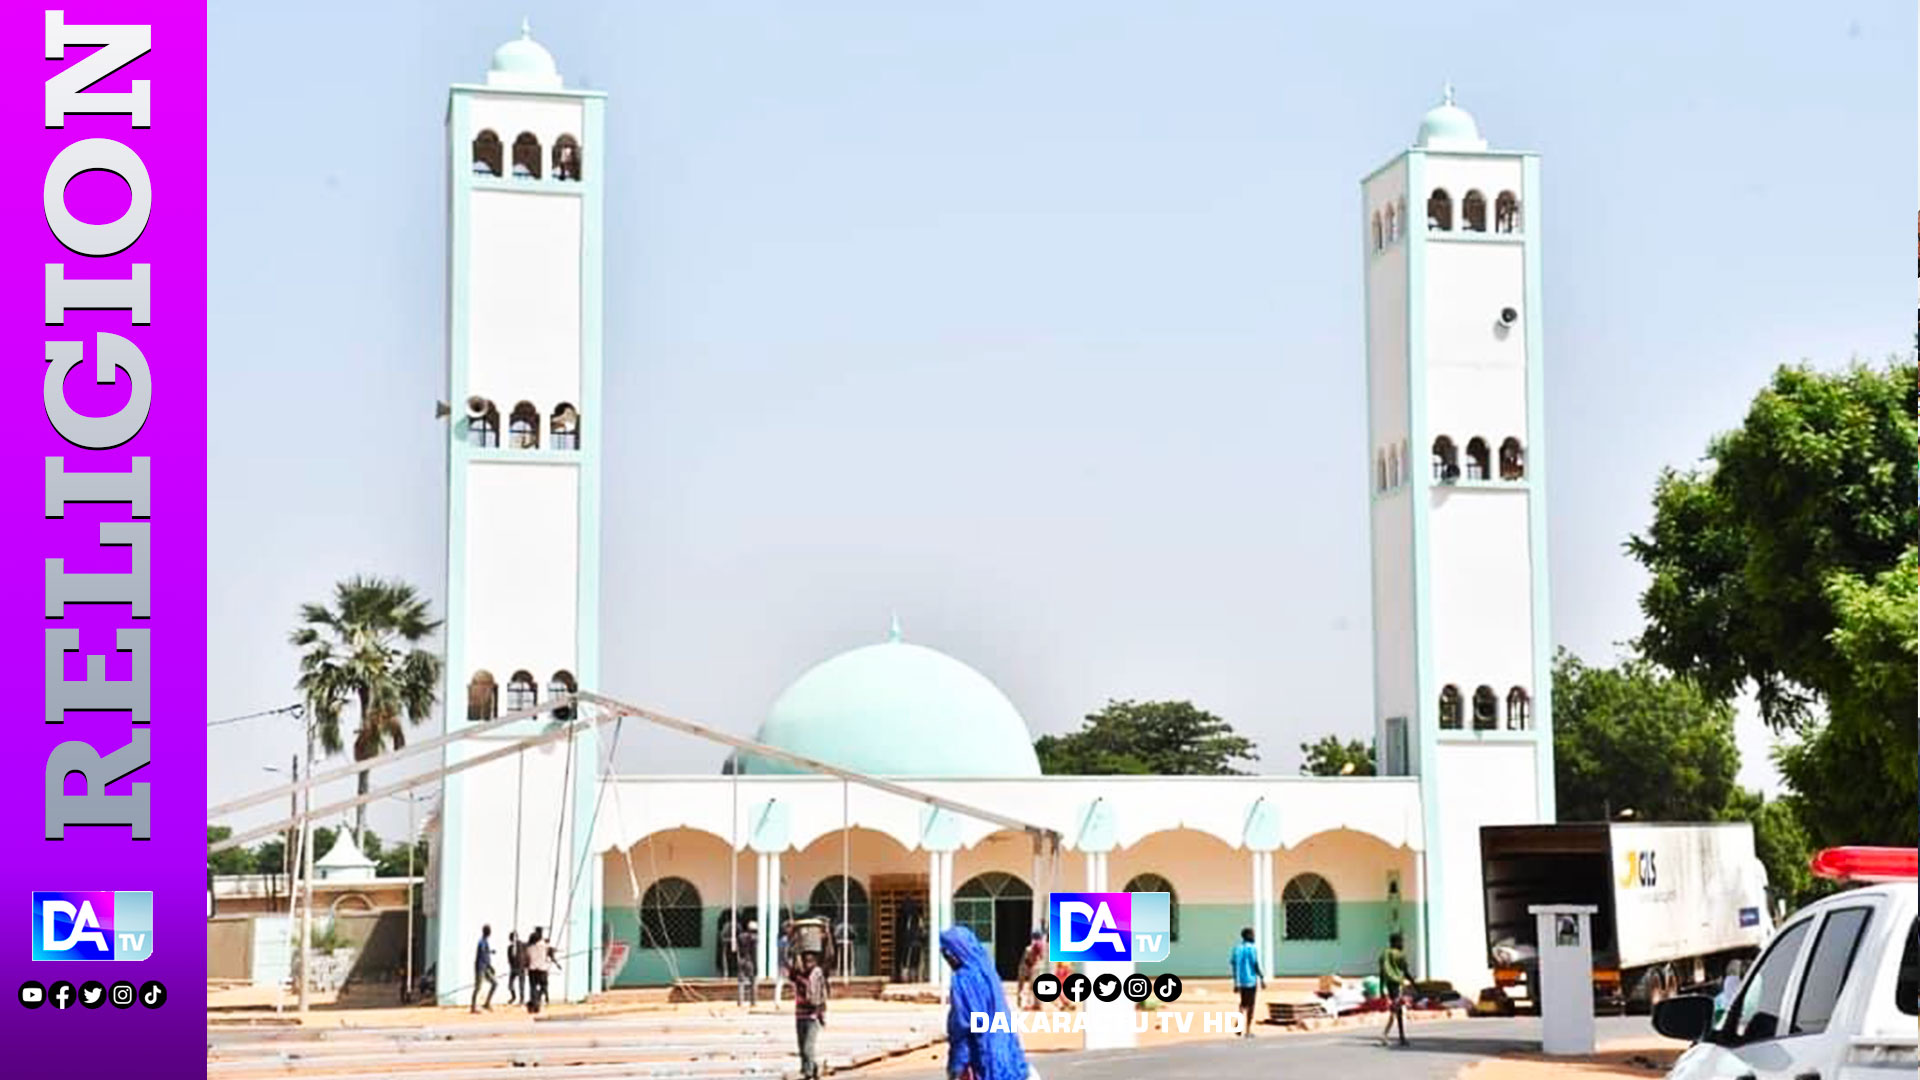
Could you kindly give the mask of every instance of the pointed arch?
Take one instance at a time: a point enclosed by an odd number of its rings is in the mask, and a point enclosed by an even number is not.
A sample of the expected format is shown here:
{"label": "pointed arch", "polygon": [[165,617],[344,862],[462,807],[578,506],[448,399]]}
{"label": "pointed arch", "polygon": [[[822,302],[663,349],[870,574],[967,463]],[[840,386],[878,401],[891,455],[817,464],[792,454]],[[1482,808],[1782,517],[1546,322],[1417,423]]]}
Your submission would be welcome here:
{"label": "pointed arch", "polygon": [[1444,188],[1435,188],[1430,195],[1427,205],[1428,227],[1430,231],[1451,231],[1453,210],[1451,197]]}
{"label": "pointed arch", "polygon": [[1468,191],[1462,200],[1461,213],[1463,228],[1467,231],[1485,233],[1487,224],[1486,218],[1487,208],[1485,197],[1476,188]]}
{"label": "pointed arch", "polygon": [[1488,445],[1482,437],[1474,436],[1467,445],[1466,452],[1467,461],[1466,476],[1468,480],[1486,480],[1490,478],[1490,455]]}
{"label": "pointed arch", "polygon": [[509,448],[514,449],[538,449],[540,442],[540,418],[538,410],[530,402],[520,401],[512,410],[509,420]]}
{"label": "pointed arch", "polygon": [[1442,689],[1439,700],[1439,727],[1443,730],[1457,730],[1462,728],[1462,695],[1457,686],[1449,684]]}
{"label": "pointed arch", "polygon": [[580,147],[577,139],[570,134],[562,134],[556,139],[552,149],[552,178],[561,181],[579,181],[582,177],[582,165]]}
{"label": "pointed arch", "polygon": [[1531,703],[1530,696],[1523,688],[1516,686],[1509,690],[1506,701],[1506,725],[1508,730],[1531,730]]}
{"label": "pointed arch", "polygon": [[1513,192],[1503,190],[1497,196],[1495,202],[1495,232],[1510,234],[1521,232],[1521,209],[1519,201]]}
{"label": "pointed arch", "polygon": [[503,167],[503,145],[498,134],[490,129],[483,129],[472,140],[472,170],[473,174],[500,177]]}
{"label": "pointed arch", "polygon": [[1473,726],[1475,730],[1491,730],[1497,728],[1497,698],[1491,686],[1482,685],[1476,689],[1473,700]]}
{"label": "pointed arch", "polygon": [[1512,481],[1525,479],[1525,453],[1521,443],[1516,437],[1507,437],[1501,444],[1499,452],[1499,475],[1501,480]]}
{"label": "pointed arch", "polygon": [[1459,478],[1458,454],[1457,449],[1450,437],[1443,435],[1435,439],[1432,448],[1432,466],[1433,478],[1445,482],[1450,482]]}
{"label": "pointed arch", "polygon": [[529,132],[522,132],[515,139],[512,149],[513,178],[518,179],[540,179],[542,172],[541,145],[538,138]]}

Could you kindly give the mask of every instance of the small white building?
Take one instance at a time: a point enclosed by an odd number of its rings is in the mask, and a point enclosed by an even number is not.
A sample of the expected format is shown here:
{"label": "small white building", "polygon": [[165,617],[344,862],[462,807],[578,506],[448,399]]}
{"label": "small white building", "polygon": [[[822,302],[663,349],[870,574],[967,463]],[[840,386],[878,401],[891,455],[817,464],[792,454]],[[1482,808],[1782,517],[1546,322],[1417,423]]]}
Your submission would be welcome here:
{"label": "small white building", "polygon": [[[840,654],[802,675],[776,702],[757,740],[1060,833],[1060,849],[1037,850],[1030,835],[829,777],[787,775],[775,762],[746,758],[719,776],[598,776],[598,740],[589,734],[491,762],[444,780],[429,907],[443,1001],[465,1000],[478,931],[544,927],[563,957],[554,992],[575,1000],[601,987],[601,958],[616,939],[632,951],[613,984],[644,985],[722,973],[728,919],[777,909],[850,916],[855,972],[927,979],[928,944],[942,925],[970,925],[1009,970],[1052,889],[1169,891],[1174,898],[1173,972],[1220,976],[1240,927],[1252,925],[1272,974],[1369,973],[1390,932],[1404,932],[1417,973],[1451,980],[1469,995],[1487,983],[1478,828],[1554,820],[1542,414],[1538,157],[1491,149],[1450,93],[1421,122],[1413,145],[1364,178],[1356,247],[1366,274],[1368,448],[1352,474],[1371,494],[1375,731],[1381,778],[1042,777],[1018,708],[971,667],[900,636]],[[604,96],[566,87],[550,54],[524,33],[496,51],[485,83],[454,86],[448,107],[449,271],[448,594],[448,730],[599,683],[600,515]],[[499,745],[477,737],[446,750],[449,765]],[[776,942],[762,916],[763,973]]]}

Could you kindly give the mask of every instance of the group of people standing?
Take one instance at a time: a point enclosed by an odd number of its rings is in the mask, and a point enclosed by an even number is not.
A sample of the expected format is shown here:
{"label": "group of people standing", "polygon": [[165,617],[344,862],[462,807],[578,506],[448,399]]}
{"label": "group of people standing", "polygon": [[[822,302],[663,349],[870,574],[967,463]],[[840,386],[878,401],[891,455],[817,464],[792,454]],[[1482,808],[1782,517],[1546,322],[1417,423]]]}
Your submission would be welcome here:
{"label": "group of people standing", "polygon": [[[525,1003],[529,1013],[538,1013],[548,997],[550,974],[561,966],[542,927],[535,927],[524,944],[516,931],[510,931],[506,953],[509,975],[509,1004]],[[475,973],[470,1012],[490,1011],[497,984],[490,925],[483,925],[475,957]],[[483,1003],[480,994],[483,983],[486,989],[486,997]]]}

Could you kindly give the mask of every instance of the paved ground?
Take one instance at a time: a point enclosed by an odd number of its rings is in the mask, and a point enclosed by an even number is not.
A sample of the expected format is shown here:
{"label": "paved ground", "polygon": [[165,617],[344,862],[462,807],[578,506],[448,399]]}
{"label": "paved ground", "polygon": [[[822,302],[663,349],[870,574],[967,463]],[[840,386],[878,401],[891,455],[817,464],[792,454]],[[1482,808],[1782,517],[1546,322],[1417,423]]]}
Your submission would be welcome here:
{"label": "paved ground", "polygon": [[[1421,1024],[1410,1031],[1415,1044],[1409,1049],[1383,1048],[1374,1029],[1295,1035],[1266,1033],[1254,1039],[1193,1042],[1139,1050],[1037,1054],[1034,1063],[1043,1080],[1213,1080],[1217,1078],[1295,1076],[1329,1077],[1341,1080],[1449,1080],[1468,1065],[1511,1051],[1538,1050],[1540,1034],[1538,1018],[1478,1019]],[[1598,1041],[1643,1037],[1651,1032],[1646,1017],[1602,1017],[1597,1020]],[[899,1073],[888,1080],[945,1080],[940,1070]]]}

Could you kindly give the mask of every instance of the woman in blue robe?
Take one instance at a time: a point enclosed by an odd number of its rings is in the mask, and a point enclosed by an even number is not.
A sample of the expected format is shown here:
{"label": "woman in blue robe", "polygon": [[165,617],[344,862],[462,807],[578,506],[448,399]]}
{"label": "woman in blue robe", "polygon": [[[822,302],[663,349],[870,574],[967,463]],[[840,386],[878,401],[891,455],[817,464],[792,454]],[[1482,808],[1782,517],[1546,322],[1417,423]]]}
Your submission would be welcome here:
{"label": "woman in blue robe", "polygon": [[[940,936],[941,952],[952,970],[947,1028],[949,1048],[948,1077],[974,1080],[1037,1080],[1028,1064],[1014,1026],[1015,1017],[1008,1010],[1001,980],[988,953],[971,930],[961,925],[944,930]],[[971,1019],[976,1012],[999,1018],[998,1030],[974,1032]]]}

